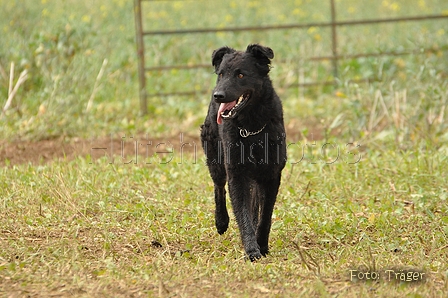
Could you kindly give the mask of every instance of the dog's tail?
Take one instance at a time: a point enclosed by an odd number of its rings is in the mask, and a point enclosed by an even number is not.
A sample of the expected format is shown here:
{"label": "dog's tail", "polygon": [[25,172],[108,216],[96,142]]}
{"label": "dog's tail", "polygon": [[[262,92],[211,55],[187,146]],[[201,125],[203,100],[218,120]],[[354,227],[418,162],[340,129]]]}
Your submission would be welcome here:
{"label": "dog's tail", "polygon": [[253,222],[253,226],[256,231],[258,224],[260,217],[260,200],[263,194],[262,194],[260,189],[257,183],[252,183],[250,188],[251,200],[250,199],[251,205],[251,211]]}

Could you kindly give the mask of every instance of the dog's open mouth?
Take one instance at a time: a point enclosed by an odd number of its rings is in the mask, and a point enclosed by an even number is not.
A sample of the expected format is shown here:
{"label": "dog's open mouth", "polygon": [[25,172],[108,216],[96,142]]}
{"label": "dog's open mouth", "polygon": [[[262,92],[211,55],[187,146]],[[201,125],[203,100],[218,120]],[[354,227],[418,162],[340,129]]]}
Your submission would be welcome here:
{"label": "dog's open mouth", "polygon": [[221,103],[218,110],[217,117],[217,122],[218,124],[222,124],[222,120],[225,119],[230,119],[235,117],[242,108],[246,105],[247,101],[250,97],[250,93],[244,93],[236,100],[231,102],[225,103]]}

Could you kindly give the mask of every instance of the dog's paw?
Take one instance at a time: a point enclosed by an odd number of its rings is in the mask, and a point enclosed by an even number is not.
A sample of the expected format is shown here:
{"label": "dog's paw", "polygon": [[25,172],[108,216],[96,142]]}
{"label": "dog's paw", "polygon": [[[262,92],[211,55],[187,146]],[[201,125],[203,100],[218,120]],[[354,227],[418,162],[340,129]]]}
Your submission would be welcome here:
{"label": "dog's paw", "polygon": [[229,221],[228,217],[227,220],[216,220],[215,223],[217,231],[221,236],[226,230],[227,232]]}
{"label": "dog's paw", "polygon": [[218,226],[217,224],[216,229],[217,227],[217,232],[221,235],[225,233],[227,231],[228,225]]}
{"label": "dog's paw", "polygon": [[251,262],[254,262],[262,257],[262,254],[257,249],[257,251],[249,253],[248,252],[248,257]]}
{"label": "dog's paw", "polygon": [[260,252],[265,258],[269,252],[268,246],[262,246],[264,247],[260,247]]}

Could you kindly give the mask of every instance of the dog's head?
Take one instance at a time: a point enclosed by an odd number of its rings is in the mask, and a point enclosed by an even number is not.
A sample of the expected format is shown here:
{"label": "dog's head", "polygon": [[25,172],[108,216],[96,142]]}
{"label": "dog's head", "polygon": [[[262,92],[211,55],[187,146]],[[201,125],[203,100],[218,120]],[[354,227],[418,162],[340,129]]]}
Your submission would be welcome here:
{"label": "dog's head", "polygon": [[224,119],[231,119],[237,117],[240,112],[246,107],[252,104],[257,104],[250,100],[259,97],[259,93],[262,89],[263,83],[269,72],[270,68],[270,61],[274,56],[272,49],[256,44],[252,44],[247,47],[245,52],[235,50],[228,47],[223,47],[214,51],[212,55],[212,63],[215,69],[215,73],[218,75],[216,87],[213,91],[213,100],[220,104],[217,116],[217,123],[221,124]]}

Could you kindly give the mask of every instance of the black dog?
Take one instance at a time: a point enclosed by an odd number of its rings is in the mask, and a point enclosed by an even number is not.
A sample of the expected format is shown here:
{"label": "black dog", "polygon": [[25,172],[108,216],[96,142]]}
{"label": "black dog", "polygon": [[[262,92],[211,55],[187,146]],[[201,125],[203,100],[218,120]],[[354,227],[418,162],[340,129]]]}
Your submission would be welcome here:
{"label": "black dog", "polygon": [[268,74],[270,70],[270,61],[274,56],[272,49],[255,44],[251,44],[244,53],[225,46],[216,50],[212,53],[212,63],[218,78],[209,107],[208,114],[201,128],[201,139],[211,177],[214,183],[215,205],[215,222],[218,233],[222,234],[228,229],[229,217],[226,207],[225,186],[227,181],[231,202],[245,250],[251,262],[268,254],[268,241],[271,225],[272,214],[281,179],[281,172],[286,162],[286,149],[282,107],[281,102],[274,89]]}

